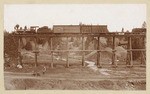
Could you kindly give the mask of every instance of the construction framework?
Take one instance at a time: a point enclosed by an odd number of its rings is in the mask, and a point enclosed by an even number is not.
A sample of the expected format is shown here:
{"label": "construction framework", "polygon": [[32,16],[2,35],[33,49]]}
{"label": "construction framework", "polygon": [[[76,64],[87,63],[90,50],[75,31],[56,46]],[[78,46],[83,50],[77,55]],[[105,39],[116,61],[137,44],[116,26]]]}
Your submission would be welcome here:
{"label": "construction framework", "polygon": [[[21,38],[26,37],[31,37],[35,39],[35,50],[32,52],[35,53],[35,67],[39,66],[38,65],[38,58],[37,56],[39,52],[37,45],[37,39],[42,37],[46,38],[50,40],[50,44],[51,58],[52,61],[50,61],[51,68],[53,68],[53,53],[56,52],[65,52],[67,53],[66,62],[66,67],[69,67],[68,54],[68,52],[82,52],[82,66],[85,66],[85,52],[94,51],[98,52],[97,53],[97,60],[96,64],[98,68],[101,68],[102,66],[100,59],[101,57],[101,52],[107,51],[105,50],[101,50],[100,47],[100,37],[111,37],[113,41],[112,40],[113,45],[112,50],[112,65],[113,67],[117,67],[118,65],[116,61],[115,63],[115,51],[116,53],[115,46],[116,48],[115,42],[115,38],[120,37],[126,37],[128,39],[127,48],[127,59],[126,66],[132,67],[133,65],[134,67],[132,56],[132,52],[135,51],[139,51],[143,53],[147,52],[146,51],[146,49],[132,49],[132,38],[136,36],[136,37],[140,37],[143,38],[143,42],[145,40],[146,36],[146,34],[144,33],[124,33],[114,32],[112,33],[57,33],[41,34],[13,34],[13,37],[19,39],[18,42],[19,42],[18,49],[18,53],[19,62],[22,63],[21,52],[21,46],[20,41],[21,43]],[[68,38],[71,37],[80,37],[82,40],[82,50],[69,50],[68,47]],[[53,50],[53,38],[57,38],[60,37],[66,37],[67,39],[67,50]],[[85,50],[85,46],[84,39],[86,37],[97,37],[98,41],[97,50]],[[145,66],[146,60],[145,62],[146,56],[142,56],[144,57],[140,57],[144,60],[139,66]]]}

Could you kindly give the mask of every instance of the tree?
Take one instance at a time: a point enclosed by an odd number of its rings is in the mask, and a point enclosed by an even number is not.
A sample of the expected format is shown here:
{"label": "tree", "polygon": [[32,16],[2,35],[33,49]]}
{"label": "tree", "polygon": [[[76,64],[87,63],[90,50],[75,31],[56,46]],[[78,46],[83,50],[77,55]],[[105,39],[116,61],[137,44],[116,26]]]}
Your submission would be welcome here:
{"label": "tree", "polygon": [[25,26],[24,28],[25,32],[27,30],[27,26]]}
{"label": "tree", "polygon": [[142,28],[146,28],[146,22],[144,21],[142,25]]}
{"label": "tree", "polygon": [[15,25],[14,29],[17,30],[19,29],[19,24]]}
{"label": "tree", "polygon": [[122,28],[121,32],[124,32],[124,28]]}
{"label": "tree", "polygon": [[13,37],[11,33],[10,34],[6,34],[5,32],[4,39],[4,53],[5,53],[10,56],[10,57],[15,58],[18,56],[18,49],[17,51],[18,45],[18,41],[17,43],[18,39],[13,39]]}

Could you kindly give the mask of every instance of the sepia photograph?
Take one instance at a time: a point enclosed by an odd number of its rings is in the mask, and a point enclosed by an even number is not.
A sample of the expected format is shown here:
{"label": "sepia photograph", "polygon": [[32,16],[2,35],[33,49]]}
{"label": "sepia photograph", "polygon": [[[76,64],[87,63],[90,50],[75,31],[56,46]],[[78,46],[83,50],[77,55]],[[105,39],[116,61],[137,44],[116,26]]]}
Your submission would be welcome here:
{"label": "sepia photograph", "polygon": [[4,4],[4,27],[3,34],[4,38],[3,45],[4,45],[3,54],[4,85],[5,91],[16,90],[117,90],[135,90],[146,90],[146,48],[147,20],[146,22],[147,13],[146,4]]}

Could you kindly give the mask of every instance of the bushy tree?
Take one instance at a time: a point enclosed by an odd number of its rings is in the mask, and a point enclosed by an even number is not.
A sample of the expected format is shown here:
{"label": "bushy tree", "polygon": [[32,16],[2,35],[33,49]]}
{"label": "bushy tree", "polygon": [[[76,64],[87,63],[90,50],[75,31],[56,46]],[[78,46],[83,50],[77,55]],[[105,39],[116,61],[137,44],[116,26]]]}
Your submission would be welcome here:
{"label": "bushy tree", "polygon": [[12,34],[7,32],[4,32],[4,53],[8,54],[10,57],[15,58],[18,56],[18,50],[17,47],[18,49],[18,44],[17,39],[13,38]]}

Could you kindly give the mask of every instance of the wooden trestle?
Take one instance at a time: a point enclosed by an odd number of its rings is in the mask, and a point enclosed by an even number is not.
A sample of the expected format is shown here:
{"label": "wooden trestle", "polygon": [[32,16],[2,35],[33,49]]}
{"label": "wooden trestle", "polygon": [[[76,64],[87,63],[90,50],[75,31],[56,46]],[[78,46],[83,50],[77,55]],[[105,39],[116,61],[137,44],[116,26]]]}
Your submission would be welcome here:
{"label": "wooden trestle", "polygon": [[[19,60],[22,64],[22,62],[21,58],[22,59],[20,55],[21,51],[20,44],[21,46],[20,42],[22,37],[30,37],[35,38],[35,51],[33,51],[35,54],[35,67],[38,66],[38,59],[37,54],[39,54],[39,52],[37,46],[37,38],[43,37],[49,39],[50,39],[50,43],[51,59],[51,68],[53,68],[53,62],[54,58],[53,53],[56,52],[65,52],[67,53],[66,60],[66,67],[69,67],[69,62],[68,53],[71,52],[82,52],[82,66],[85,66],[85,52],[93,51],[95,50],[85,50],[84,38],[87,37],[97,37],[98,41],[97,50],[94,51],[97,51],[97,67],[101,68],[102,67],[101,60],[101,52],[105,51],[106,50],[101,50],[100,47],[100,37],[111,37],[113,41],[112,40],[113,45],[112,50],[112,66],[118,67],[117,66],[117,62],[115,62],[115,51],[116,53],[115,46],[116,48],[115,42],[115,38],[120,37],[126,37],[128,39],[127,50],[128,54],[127,57],[127,61],[126,65],[128,66],[132,66],[134,65],[132,61],[132,52],[135,51],[139,51],[144,52],[147,50],[145,49],[132,49],[132,37],[135,36],[143,37],[143,41],[145,37],[146,39],[146,34],[144,33],[141,34],[137,33],[138,34],[134,33],[118,33],[114,32],[116,33],[58,33],[42,34],[14,34],[13,36],[14,38],[19,37],[18,43],[19,42],[18,50],[19,56],[18,56],[20,60]],[[78,37],[82,38],[82,49],[80,50],[69,50],[68,47],[68,38],[70,37]],[[58,37],[66,37],[67,39],[67,50],[54,50],[53,47],[53,38],[57,38]]]}

